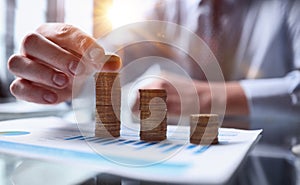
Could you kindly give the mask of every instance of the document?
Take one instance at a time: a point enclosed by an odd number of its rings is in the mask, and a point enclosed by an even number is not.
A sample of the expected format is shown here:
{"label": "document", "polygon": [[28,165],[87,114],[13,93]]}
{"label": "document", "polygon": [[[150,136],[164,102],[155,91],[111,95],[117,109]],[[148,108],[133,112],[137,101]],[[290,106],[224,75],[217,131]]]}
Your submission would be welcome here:
{"label": "document", "polygon": [[63,115],[63,114],[68,112],[70,109],[65,103],[61,103],[56,105],[44,105],[22,101],[18,101],[14,102],[2,103],[0,105],[0,121],[5,120],[21,118],[36,117],[40,117],[51,116],[55,115],[58,116]]}
{"label": "document", "polygon": [[135,179],[174,183],[195,184],[221,184],[227,182],[237,169],[247,154],[255,144],[263,130],[254,130],[250,131],[220,128],[218,136],[220,143],[216,145],[205,146],[199,145],[194,145],[189,143],[189,127],[172,125],[167,127],[167,140],[160,142],[144,142],[139,139],[139,124],[122,123],[121,130],[121,137],[117,138],[98,138],[93,136],[94,127],[94,123],[78,124],[68,122],[60,118],[54,117],[41,117],[4,121],[0,122],[0,152],[3,153],[37,159],[69,164],[79,168],[82,166],[101,172],[109,173]]}

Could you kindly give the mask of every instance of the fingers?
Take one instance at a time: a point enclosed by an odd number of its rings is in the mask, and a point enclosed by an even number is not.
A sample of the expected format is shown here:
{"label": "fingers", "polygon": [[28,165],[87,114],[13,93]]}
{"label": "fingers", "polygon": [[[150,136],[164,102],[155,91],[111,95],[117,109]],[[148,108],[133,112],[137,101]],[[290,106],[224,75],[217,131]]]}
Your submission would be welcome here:
{"label": "fingers", "polygon": [[67,73],[70,75],[74,75],[76,72],[77,67],[80,59],[75,56],[69,52],[56,45],[43,37],[41,35],[33,33],[28,35],[24,38],[22,50],[25,56],[32,59],[36,59],[43,63],[44,65],[51,66],[62,71]]}
{"label": "fingers", "polygon": [[[10,88],[11,92],[16,98],[24,100],[31,102],[45,104],[49,104],[49,103],[53,104],[54,103],[58,103],[58,96],[53,92],[49,90],[47,90],[41,87],[33,85],[33,84],[28,81],[24,79],[17,79],[11,84]],[[32,92],[30,93],[23,93],[25,92]]]}
{"label": "fingers", "polygon": [[96,43],[96,40],[85,33],[79,29],[71,25],[69,25],[62,23],[49,23],[41,25],[37,30],[37,34],[38,33],[42,35],[51,41],[55,43],[63,48],[66,48],[78,53],[78,54],[83,55],[93,44],[94,48],[90,51],[90,56],[92,60],[95,57],[103,57],[104,55],[104,49]]}
{"label": "fingers", "polygon": [[109,55],[105,55],[105,59],[104,62],[105,62],[103,66],[103,71],[115,71],[121,68],[122,62],[121,58],[118,56],[114,54],[107,54]]}
{"label": "fingers", "polygon": [[[114,71],[120,69],[122,62],[119,56],[113,55],[104,56],[104,48],[97,44],[96,40],[86,34],[77,28],[72,26],[61,23],[49,23],[41,26],[37,29],[37,33],[33,33],[26,36],[23,41],[22,48],[22,54],[12,56],[8,62],[8,68],[14,75],[18,77],[11,85],[11,93],[20,99],[36,103],[51,104],[58,103],[70,99],[72,93],[71,89],[74,78],[74,75],[81,74],[81,76],[92,75],[85,73],[93,72],[89,69],[101,69],[107,71]],[[93,65],[89,65],[85,62],[89,62]]]}
{"label": "fingers", "polygon": [[[57,45],[72,53],[75,53],[76,56],[83,56],[83,60],[88,60],[88,63],[92,63],[94,65],[99,69],[103,66],[102,62],[105,57],[105,52],[103,48],[98,44],[96,40],[85,33],[79,29],[73,26],[62,23],[48,23],[40,26],[37,30],[37,32]],[[104,71],[105,70],[112,70],[114,71],[120,68],[122,64],[122,60],[112,60],[104,65]]]}
{"label": "fingers", "polygon": [[21,55],[14,55],[9,59],[8,64],[8,69],[15,75],[19,78],[14,81],[11,85],[10,91],[16,98],[31,102],[45,104],[54,104],[62,102],[70,99],[71,95],[71,83],[72,79],[67,75],[44,64],[36,59],[34,60],[25,57]]}
{"label": "fingers", "polygon": [[37,83],[42,84],[46,86],[55,88],[60,89],[66,88],[69,82],[69,79],[67,75],[63,73],[48,67],[38,62],[36,62],[25,57],[20,55],[14,55],[9,59],[8,64],[8,69],[16,75],[17,77],[25,79],[29,81],[34,81]]}

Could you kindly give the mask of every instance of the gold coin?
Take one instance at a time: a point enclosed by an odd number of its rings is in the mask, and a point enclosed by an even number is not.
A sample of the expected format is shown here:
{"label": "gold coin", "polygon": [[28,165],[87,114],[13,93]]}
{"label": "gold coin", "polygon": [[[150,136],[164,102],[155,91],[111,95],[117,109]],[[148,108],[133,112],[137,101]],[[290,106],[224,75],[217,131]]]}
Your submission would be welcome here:
{"label": "gold coin", "polygon": [[164,89],[139,89],[139,92],[142,93],[165,93],[166,95],[166,90]]}
{"label": "gold coin", "polygon": [[211,123],[219,122],[219,116],[216,114],[191,114],[190,117],[190,122],[195,123],[204,123],[213,122]]}
{"label": "gold coin", "polygon": [[218,133],[219,128],[217,127],[206,127],[208,128],[204,127],[206,128],[199,128],[192,130],[191,128],[190,132],[191,134],[196,133],[194,134],[207,133]]}
{"label": "gold coin", "polygon": [[114,101],[110,100],[103,100],[103,99],[100,101],[96,101],[96,106],[120,106],[121,105],[121,101],[117,100],[112,100]]}
{"label": "gold coin", "polygon": [[105,64],[107,62],[121,63],[121,57],[113,53],[109,53],[111,54],[105,54],[104,59]]}
{"label": "gold coin", "polygon": [[157,142],[162,141],[167,139],[167,137],[166,136],[152,137],[140,136],[140,139],[147,142]]}
{"label": "gold coin", "polygon": [[117,72],[97,72],[96,74],[99,76],[103,76],[114,77],[118,76],[120,74]]}
{"label": "gold coin", "polygon": [[140,102],[142,102],[147,103],[151,101],[155,103],[162,103],[167,101],[167,96],[162,96],[164,97],[153,95],[150,96],[140,95]]}
{"label": "gold coin", "polygon": [[213,139],[204,140],[198,139],[190,139],[190,143],[198,145],[210,145],[217,144],[219,143],[218,138]]}
{"label": "gold coin", "polygon": [[146,131],[146,132],[150,131],[148,132],[157,132],[162,131],[166,132],[167,131],[167,127],[165,126],[156,126],[152,127],[146,126],[148,127],[142,126],[140,128],[140,132]]}

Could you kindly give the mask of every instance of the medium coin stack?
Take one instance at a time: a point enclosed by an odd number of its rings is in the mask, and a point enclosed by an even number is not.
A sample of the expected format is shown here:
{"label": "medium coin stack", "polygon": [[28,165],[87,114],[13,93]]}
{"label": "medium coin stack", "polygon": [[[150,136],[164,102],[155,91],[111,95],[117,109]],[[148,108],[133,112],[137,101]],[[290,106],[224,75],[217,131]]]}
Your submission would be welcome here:
{"label": "medium coin stack", "polygon": [[190,143],[203,145],[218,144],[218,130],[220,126],[219,118],[217,114],[193,114],[191,115],[190,116]]}
{"label": "medium coin stack", "polygon": [[95,118],[96,123],[95,128],[95,137],[120,137],[120,115],[121,95],[121,91],[119,73],[107,72],[100,72],[95,74],[96,105]]}
{"label": "medium coin stack", "polygon": [[140,107],[139,105],[140,113],[140,139],[146,141],[161,141],[166,139],[167,138],[166,134],[167,130],[167,108],[166,103],[167,95],[165,90],[163,89],[141,89],[139,90],[140,96]]}

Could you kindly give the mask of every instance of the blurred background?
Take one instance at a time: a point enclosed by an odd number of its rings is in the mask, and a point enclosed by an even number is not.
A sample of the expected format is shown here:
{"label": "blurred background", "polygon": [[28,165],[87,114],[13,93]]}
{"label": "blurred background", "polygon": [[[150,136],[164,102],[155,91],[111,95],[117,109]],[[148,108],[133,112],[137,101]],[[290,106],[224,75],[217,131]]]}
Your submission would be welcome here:
{"label": "blurred background", "polygon": [[1,88],[0,92],[1,102],[13,100],[9,92],[9,85],[13,78],[13,77],[7,70],[6,64],[9,57],[14,53],[19,53],[22,39],[27,34],[32,32],[43,23],[48,22],[66,22],[64,23],[72,24],[97,38],[117,27],[142,19],[141,14],[149,4],[154,2],[150,0],[144,0],[142,4],[137,0],[65,0],[0,0],[0,66],[0,80]]}
{"label": "blurred background", "polygon": [[[92,0],[24,0],[0,0],[0,66],[0,78],[1,88],[0,93],[1,101],[2,102],[13,100],[9,92],[9,85],[13,78],[14,78],[7,70],[6,64],[9,57],[14,53],[19,53],[22,39],[25,35],[33,31],[44,22],[64,22],[75,25],[89,34],[100,35],[101,32],[111,29],[112,23],[107,22],[107,7],[112,5],[112,0],[101,0],[101,4],[97,3]],[[93,20],[103,19],[105,24],[98,25],[97,27],[98,31],[93,30]],[[97,9],[93,10],[93,3]]]}

